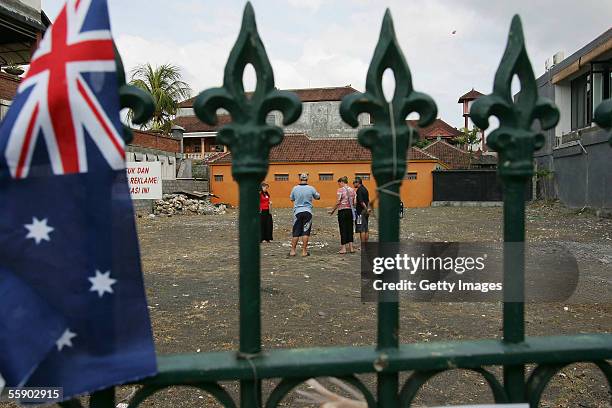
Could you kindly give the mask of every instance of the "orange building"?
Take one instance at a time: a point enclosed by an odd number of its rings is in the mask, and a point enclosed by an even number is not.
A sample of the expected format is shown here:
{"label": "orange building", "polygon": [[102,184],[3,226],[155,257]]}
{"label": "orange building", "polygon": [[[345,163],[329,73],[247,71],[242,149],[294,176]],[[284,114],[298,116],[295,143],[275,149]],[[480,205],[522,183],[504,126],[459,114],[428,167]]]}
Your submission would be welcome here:
{"label": "orange building", "polygon": [[[355,138],[335,139],[312,139],[303,134],[286,134],[282,143],[271,150],[269,171],[265,181],[269,184],[273,206],[279,208],[292,206],[289,196],[292,188],[299,182],[298,177],[300,173],[309,173],[309,185],[314,186],[321,195],[321,200],[314,202],[315,207],[331,207],[335,204],[338,177],[347,176],[350,180],[359,175],[370,192],[371,199],[376,198],[376,183],[371,174],[371,156],[369,151],[361,146]],[[401,188],[401,197],[405,207],[426,207],[431,204],[433,196],[433,180],[432,171],[445,167],[436,157],[417,148],[411,148],[406,175]],[[210,191],[219,197],[216,201],[238,206],[238,186],[233,180],[231,170],[231,153],[227,153],[210,162]]]}

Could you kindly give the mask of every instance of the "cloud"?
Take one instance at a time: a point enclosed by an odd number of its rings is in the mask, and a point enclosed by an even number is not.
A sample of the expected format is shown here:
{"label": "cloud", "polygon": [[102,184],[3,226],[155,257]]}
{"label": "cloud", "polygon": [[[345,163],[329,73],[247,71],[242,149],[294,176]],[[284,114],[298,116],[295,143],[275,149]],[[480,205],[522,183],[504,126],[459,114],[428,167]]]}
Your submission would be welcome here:
{"label": "cloud", "polygon": [[319,10],[322,3],[322,0],[288,0],[288,4],[293,7],[301,9],[305,9],[311,12],[315,12]]}
{"label": "cloud", "polygon": [[140,37],[129,35],[121,35],[116,40],[118,49],[122,57],[128,74],[135,66],[145,63],[156,65],[170,63],[180,67],[185,81],[189,83],[195,94],[207,87],[222,85],[224,66],[234,39],[229,37],[219,38],[214,41],[197,41],[185,44],[178,44],[171,41],[161,42],[151,41]]}
{"label": "cloud", "polygon": [[[516,12],[522,16],[529,55],[537,76],[543,72],[545,59],[562,49],[567,57],[610,27],[612,11],[609,0],[516,0],[511,2],[483,0],[391,0],[387,1],[253,0],[259,31],[273,66],[277,86],[284,88],[351,85],[363,91],[367,71],[377,40],[385,7],[391,8],[398,39],[410,67],[415,89],[429,94],[437,101],[441,118],[458,127],[462,125],[461,110],[457,98],[474,87],[484,93],[491,92],[494,75],[504,50],[511,18]],[[180,66],[195,92],[221,84],[225,63],[239,30],[244,3],[240,1],[182,0],[169,6],[166,0],[109,0],[112,23],[118,46],[128,70],[141,63],[159,64],[169,62]],[[43,0],[43,6],[55,10],[60,0]]]}

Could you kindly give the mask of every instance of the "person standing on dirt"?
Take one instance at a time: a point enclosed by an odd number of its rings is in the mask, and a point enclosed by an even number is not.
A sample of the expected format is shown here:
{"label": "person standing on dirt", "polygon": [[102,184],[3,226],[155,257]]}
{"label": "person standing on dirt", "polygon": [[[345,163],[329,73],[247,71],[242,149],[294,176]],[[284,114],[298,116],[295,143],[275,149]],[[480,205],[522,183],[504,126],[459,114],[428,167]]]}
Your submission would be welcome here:
{"label": "person standing on dirt", "polygon": [[360,177],[354,177],[353,186],[356,192],[356,209],[355,232],[360,234],[360,239],[361,249],[365,249],[365,245],[369,238],[369,226],[368,224],[370,212],[369,203],[369,193],[366,187],[364,186]]}
{"label": "person standing on dirt", "polygon": [[268,192],[269,185],[265,182],[261,184],[260,189],[259,195],[260,201],[260,211],[261,233],[261,242],[268,242],[272,241],[273,237],[273,221],[272,216],[270,212],[270,206],[271,204],[269,190]]}
{"label": "person standing on dirt", "polygon": [[355,251],[353,245],[354,236],[353,227],[353,222],[355,218],[355,192],[352,188],[348,186],[348,178],[345,176],[338,179],[337,201],[335,205],[329,213],[331,216],[338,208],[338,220],[341,243],[339,254],[354,253]]}
{"label": "person standing on dirt", "polygon": [[294,205],[293,211],[294,213],[294,221],[292,231],[292,238],[290,256],[295,256],[297,244],[300,238],[302,239],[302,256],[309,256],[307,248],[312,226],[312,210],[313,206],[312,199],[320,200],[320,195],[316,189],[308,184],[308,176],[305,172],[299,175],[299,185],[294,186],[290,194],[290,198]]}

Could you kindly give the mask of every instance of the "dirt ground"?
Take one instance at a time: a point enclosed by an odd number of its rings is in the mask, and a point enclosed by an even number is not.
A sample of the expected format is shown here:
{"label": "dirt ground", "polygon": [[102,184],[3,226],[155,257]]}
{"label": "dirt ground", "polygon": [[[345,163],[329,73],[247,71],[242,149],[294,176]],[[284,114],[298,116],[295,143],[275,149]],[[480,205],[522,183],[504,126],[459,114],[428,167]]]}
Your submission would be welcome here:
{"label": "dirt ground", "polygon": [[[236,349],[238,345],[238,276],[237,211],[231,210],[225,215],[156,217],[142,217],[137,220],[147,292],[158,354]],[[339,234],[335,216],[330,216],[322,209],[315,210],[311,257],[288,258],[291,220],[292,216],[289,209],[275,209],[274,214],[274,242],[262,245],[262,307],[263,345],[265,349],[341,345],[370,345],[375,343],[376,305],[360,301],[359,255],[338,255]],[[552,335],[591,332],[608,332],[612,330],[612,297],[609,292],[612,281],[612,220],[570,210],[555,204],[532,204],[527,211],[527,240],[533,242],[549,241],[563,244],[572,251],[580,266],[580,288],[587,293],[605,288],[598,301],[581,304],[535,304],[526,306],[527,335]],[[493,303],[403,303],[401,309],[401,341],[406,343],[462,339],[497,338],[501,337],[501,306]],[[501,241],[502,208],[440,208],[407,209],[401,224],[401,239],[431,241]],[[542,407],[609,407],[610,397],[603,375],[591,365],[577,364],[563,370],[548,387]],[[457,369],[436,377],[422,389],[416,402],[421,405],[484,403],[493,401],[481,377]],[[209,397],[196,390],[172,389],[157,394],[149,400],[148,406],[203,406]],[[371,218],[371,239],[377,239],[376,217]],[[306,406],[292,397],[288,399],[288,406]],[[373,387],[372,377],[364,376],[365,383]],[[227,384],[228,389],[234,394],[237,385]]]}

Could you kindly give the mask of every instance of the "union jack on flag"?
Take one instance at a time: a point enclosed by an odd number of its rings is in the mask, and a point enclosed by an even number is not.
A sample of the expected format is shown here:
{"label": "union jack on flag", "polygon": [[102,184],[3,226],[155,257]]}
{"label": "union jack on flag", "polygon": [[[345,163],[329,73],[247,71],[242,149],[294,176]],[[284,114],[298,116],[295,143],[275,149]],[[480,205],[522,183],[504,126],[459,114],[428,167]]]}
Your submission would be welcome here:
{"label": "union jack on flag", "polygon": [[115,57],[106,0],[68,0],[52,27],[48,29],[0,129],[0,382],[10,387],[62,387],[64,399],[153,375],[157,370],[154,346],[146,300],[132,205],[124,162],[124,144],[120,134],[119,99]]}
{"label": "union jack on flag", "polygon": [[44,139],[53,174],[64,174],[88,172],[88,163],[85,130],[112,169],[124,168],[124,144],[116,124],[108,115],[117,115],[118,109],[117,101],[101,101],[96,88],[105,86],[104,82],[117,77],[103,74],[116,72],[115,56],[110,27],[106,24],[94,25],[91,15],[92,5],[102,2],[94,0],[72,0],[62,9],[55,22],[45,35],[33,57],[26,77],[19,87],[17,99],[21,99],[19,113],[12,118],[10,129],[4,129],[9,135],[3,155],[13,178],[27,178],[31,166],[33,153],[39,137]]}

